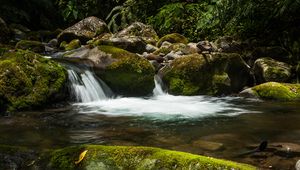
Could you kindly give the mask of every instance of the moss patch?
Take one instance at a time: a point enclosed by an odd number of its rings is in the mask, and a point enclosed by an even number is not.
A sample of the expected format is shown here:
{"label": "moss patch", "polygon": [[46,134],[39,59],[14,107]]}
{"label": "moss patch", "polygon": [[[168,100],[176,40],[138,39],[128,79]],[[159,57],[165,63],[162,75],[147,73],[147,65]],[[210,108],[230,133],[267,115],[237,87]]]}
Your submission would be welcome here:
{"label": "moss patch", "polygon": [[71,50],[78,48],[81,46],[81,43],[79,39],[75,39],[73,40],[69,43],[64,45],[62,45],[63,43],[62,41],[61,46],[64,46],[64,49],[68,51]]}
{"label": "moss patch", "polygon": [[23,40],[22,40],[17,43],[15,48],[18,49],[29,50],[34,52],[41,53],[45,51],[45,47],[44,46],[41,42],[37,41]]}
{"label": "moss patch", "polygon": [[183,57],[177,58],[173,61],[171,65],[171,69],[166,71],[164,74],[163,79],[169,88],[169,93],[177,95],[190,95],[205,94],[209,94],[212,83],[212,80],[214,72],[213,71],[202,55],[198,54],[188,55]]}
{"label": "moss patch", "polygon": [[300,98],[300,84],[293,84],[281,83],[273,82],[269,82],[253,87],[252,90],[254,91],[254,95],[255,95],[260,98],[270,100],[277,100],[286,101],[299,100]]}
{"label": "moss patch", "polygon": [[168,34],[164,36],[161,38],[160,39],[157,43],[157,46],[160,47],[164,41],[167,41],[171,43],[181,43],[186,44],[188,43],[188,39],[185,37],[177,33],[171,33],[173,34]]}
{"label": "moss patch", "polygon": [[[257,169],[254,167],[249,165],[218,159],[186,153],[155,148],[147,147],[136,147],[114,146],[86,145],[82,146],[70,147],[52,152],[49,167],[53,169],[100,169],[105,169],[109,170],[118,169],[130,169],[145,170],[168,169],[191,169],[195,170],[200,169],[238,169],[243,170]],[[88,150],[83,160],[79,164],[75,165],[75,161],[77,161],[81,152],[85,150]]]}
{"label": "moss patch", "polygon": [[0,96],[5,99],[10,111],[11,110],[18,110],[31,109],[40,106],[44,104],[48,101],[53,101],[57,100],[56,95],[61,92],[66,80],[66,72],[64,68],[58,64],[35,53],[28,51],[19,50],[15,52],[11,52],[4,54],[4,56],[0,58]]}
{"label": "moss patch", "polygon": [[106,53],[111,54],[112,58],[117,60],[106,67],[105,71],[98,75],[112,88],[112,90],[118,94],[133,96],[142,95],[146,95],[151,93],[154,87],[154,83],[153,78],[155,73],[154,68],[147,60],[134,54],[122,49],[110,46],[99,46],[98,48],[102,51]]}

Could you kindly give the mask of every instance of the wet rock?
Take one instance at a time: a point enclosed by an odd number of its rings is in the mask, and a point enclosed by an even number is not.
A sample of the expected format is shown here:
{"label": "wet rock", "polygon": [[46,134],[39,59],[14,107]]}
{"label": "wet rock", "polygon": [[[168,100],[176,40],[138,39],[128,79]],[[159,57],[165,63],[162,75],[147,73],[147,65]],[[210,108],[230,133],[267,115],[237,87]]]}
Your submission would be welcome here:
{"label": "wet rock", "polygon": [[69,42],[74,39],[78,39],[80,40],[82,44],[84,44],[89,40],[101,34],[110,32],[109,31],[108,28],[105,22],[100,19],[96,17],[91,16],[82,20],[70,27],[66,29],[59,34],[57,38],[59,43],[63,42],[64,41]]}
{"label": "wet rock", "polygon": [[280,82],[288,82],[290,79],[292,74],[291,73],[292,66],[289,65],[285,63],[277,61],[271,58],[261,58],[257,60],[256,60],[253,68],[257,83],[262,83],[271,81]]}
{"label": "wet rock", "polygon": [[188,39],[184,37],[184,36],[177,33],[171,33],[173,34],[168,34],[159,39],[159,41],[157,43],[157,47],[161,47],[162,43],[166,41],[172,43],[181,43],[186,44],[188,43]]}
{"label": "wet rock", "polygon": [[221,143],[214,142],[202,140],[196,140],[194,141],[193,141],[192,145],[195,147],[202,148],[200,149],[211,151],[216,151],[224,149],[224,145]]}
{"label": "wet rock", "polygon": [[270,145],[269,143],[269,148],[276,149],[276,150],[275,154],[283,157],[300,157],[300,146],[299,144],[291,143],[271,143]]}
{"label": "wet rock", "polygon": [[240,95],[245,96],[254,96],[254,97],[266,100],[270,100],[289,101],[296,101],[300,99],[300,85],[298,84],[279,83],[277,82],[269,82],[267,83],[261,84],[245,90],[240,93]]}
{"label": "wet rock", "polygon": [[29,50],[37,53],[41,53],[45,52],[45,48],[44,44],[38,41],[22,40],[18,42],[15,47],[17,49]]}
{"label": "wet rock", "polygon": [[158,39],[157,33],[155,31],[150,25],[146,25],[140,22],[134,22],[126,28],[122,30],[115,35],[115,37],[132,37],[132,36],[141,38],[146,43],[155,45]]}

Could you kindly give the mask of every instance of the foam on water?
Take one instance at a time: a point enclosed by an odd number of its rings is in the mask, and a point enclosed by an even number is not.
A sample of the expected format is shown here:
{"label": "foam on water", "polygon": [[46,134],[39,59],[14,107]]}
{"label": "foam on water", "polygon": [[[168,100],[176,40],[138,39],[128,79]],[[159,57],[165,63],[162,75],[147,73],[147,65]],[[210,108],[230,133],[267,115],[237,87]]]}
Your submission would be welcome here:
{"label": "foam on water", "polygon": [[227,98],[225,99],[202,96],[176,96],[165,94],[164,95],[160,95],[149,98],[120,98],[105,100],[98,101],[87,103],[77,103],[78,108],[80,113],[93,113],[106,115],[111,116],[142,116],[165,119],[174,118],[189,118],[204,117],[225,115],[226,116],[232,116],[247,112],[247,110],[237,107],[237,105],[230,104],[230,100],[234,100],[237,98]]}

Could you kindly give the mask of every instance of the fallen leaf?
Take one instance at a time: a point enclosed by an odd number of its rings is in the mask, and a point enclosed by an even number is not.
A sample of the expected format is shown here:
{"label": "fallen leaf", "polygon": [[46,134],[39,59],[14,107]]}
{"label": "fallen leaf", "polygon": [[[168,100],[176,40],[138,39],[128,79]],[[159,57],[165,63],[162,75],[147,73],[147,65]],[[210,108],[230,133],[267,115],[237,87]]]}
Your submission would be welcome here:
{"label": "fallen leaf", "polygon": [[78,161],[75,161],[75,164],[79,164],[84,158],[88,150],[86,150],[82,152],[81,153],[79,156],[79,157]]}

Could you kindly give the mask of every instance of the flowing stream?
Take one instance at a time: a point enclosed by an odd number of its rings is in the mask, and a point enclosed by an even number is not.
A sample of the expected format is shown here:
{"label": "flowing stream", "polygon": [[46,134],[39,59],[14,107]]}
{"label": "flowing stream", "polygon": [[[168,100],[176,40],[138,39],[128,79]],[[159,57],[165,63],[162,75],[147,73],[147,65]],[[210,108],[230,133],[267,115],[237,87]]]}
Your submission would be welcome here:
{"label": "flowing stream", "polygon": [[[107,86],[89,70],[70,66],[68,70],[71,90],[75,101],[72,105],[28,113],[23,112],[5,117],[0,117],[0,144],[25,146],[39,150],[58,148],[78,144],[132,145],[138,145],[159,147],[228,159],[260,165],[260,162],[249,162],[241,158],[235,158],[236,154],[246,151],[249,145],[257,144],[263,140],[271,142],[280,142],[300,144],[300,116],[299,112],[300,106],[298,102],[266,102],[233,97],[187,96],[175,96],[165,93],[160,77],[154,77],[155,85],[152,97],[125,97],[115,96]],[[222,149],[211,150],[196,144],[200,141],[219,143],[223,145]]]}

